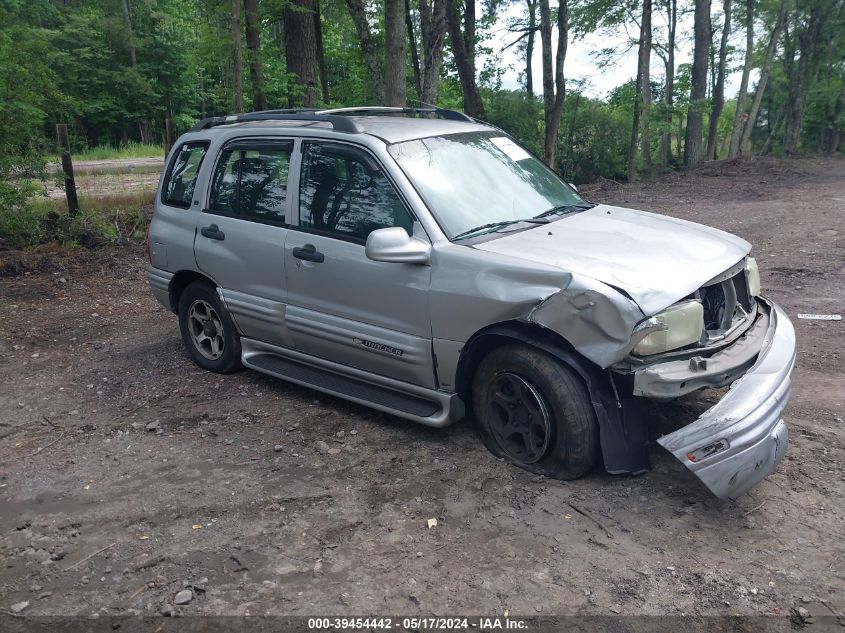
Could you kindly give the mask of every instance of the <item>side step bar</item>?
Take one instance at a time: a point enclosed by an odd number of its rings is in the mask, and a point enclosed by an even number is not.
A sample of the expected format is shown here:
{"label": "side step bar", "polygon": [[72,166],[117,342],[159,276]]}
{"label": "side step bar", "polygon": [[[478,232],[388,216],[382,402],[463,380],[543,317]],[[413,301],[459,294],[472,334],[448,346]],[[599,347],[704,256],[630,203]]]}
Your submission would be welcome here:
{"label": "side step bar", "polygon": [[293,350],[246,338],[241,338],[243,364],[251,369],[407,419],[434,427],[445,427],[464,416],[464,405],[457,395],[429,389],[356,369],[304,354]]}

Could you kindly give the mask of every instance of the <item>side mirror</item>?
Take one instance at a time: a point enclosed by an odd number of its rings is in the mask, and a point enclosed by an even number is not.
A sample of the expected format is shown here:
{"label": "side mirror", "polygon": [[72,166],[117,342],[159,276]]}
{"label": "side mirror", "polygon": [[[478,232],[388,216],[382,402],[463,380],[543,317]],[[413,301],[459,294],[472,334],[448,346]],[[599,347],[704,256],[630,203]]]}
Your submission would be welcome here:
{"label": "side mirror", "polygon": [[374,261],[396,263],[429,264],[431,245],[415,237],[410,237],[402,227],[391,227],[376,230],[370,233],[366,242],[365,253],[368,258]]}
{"label": "side mirror", "polygon": [[571,188],[577,193],[578,191],[577,186],[572,183],[568,183]]}

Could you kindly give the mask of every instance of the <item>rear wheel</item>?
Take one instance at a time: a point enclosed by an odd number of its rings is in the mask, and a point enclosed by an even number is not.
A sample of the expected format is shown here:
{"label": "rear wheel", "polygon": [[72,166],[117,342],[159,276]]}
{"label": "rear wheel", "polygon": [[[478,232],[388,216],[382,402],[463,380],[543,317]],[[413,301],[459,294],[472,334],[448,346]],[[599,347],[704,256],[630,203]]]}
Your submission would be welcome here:
{"label": "rear wheel", "polygon": [[585,475],[594,466],[598,444],[598,426],[586,387],[572,370],[546,353],[526,345],[508,345],[492,351],[480,363],[473,380],[473,410],[482,439],[490,451],[527,470],[560,479],[572,479]]}
{"label": "rear wheel", "polygon": [[221,301],[215,288],[208,283],[197,281],[190,284],[185,288],[180,296],[178,310],[180,328],[183,340],[192,358],[197,365],[207,370],[220,373],[230,373],[241,368],[241,351],[240,340],[233,322]]}

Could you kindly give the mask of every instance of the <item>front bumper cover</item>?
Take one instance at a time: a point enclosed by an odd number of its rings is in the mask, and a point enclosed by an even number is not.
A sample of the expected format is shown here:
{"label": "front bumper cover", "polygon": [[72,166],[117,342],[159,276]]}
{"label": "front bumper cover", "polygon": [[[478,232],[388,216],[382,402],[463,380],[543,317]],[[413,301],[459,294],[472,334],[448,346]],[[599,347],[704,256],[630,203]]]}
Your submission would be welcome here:
{"label": "front bumper cover", "polygon": [[791,382],[790,376],[795,360],[795,336],[794,329],[786,314],[774,303],[760,298],[761,307],[769,310],[769,324],[756,360],[744,375],[733,383],[727,394],[694,422],[656,440],[690,470],[719,498],[735,498],[745,493],[772,472],[787,450],[788,432],[781,415],[789,399]]}

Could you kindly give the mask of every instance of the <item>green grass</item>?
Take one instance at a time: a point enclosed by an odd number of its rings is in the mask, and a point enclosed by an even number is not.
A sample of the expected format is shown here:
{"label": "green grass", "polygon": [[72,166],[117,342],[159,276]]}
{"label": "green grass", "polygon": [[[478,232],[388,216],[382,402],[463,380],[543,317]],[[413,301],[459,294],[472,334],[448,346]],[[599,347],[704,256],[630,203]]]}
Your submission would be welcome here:
{"label": "green grass", "polygon": [[[107,146],[98,146],[71,153],[74,160],[105,160],[122,159],[145,158],[164,158],[164,146],[143,144],[131,141],[128,144],[117,147]],[[58,161],[60,157],[56,156],[53,160]]]}
{"label": "green grass", "polygon": [[97,246],[102,244],[141,240],[151,211],[154,191],[138,192],[90,197],[80,196],[80,212],[75,218],[68,215],[65,199],[54,199],[42,197],[31,198],[23,208],[0,208],[0,241],[6,241],[12,247],[21,248],[48,242],[58,242],[65,245]]}

